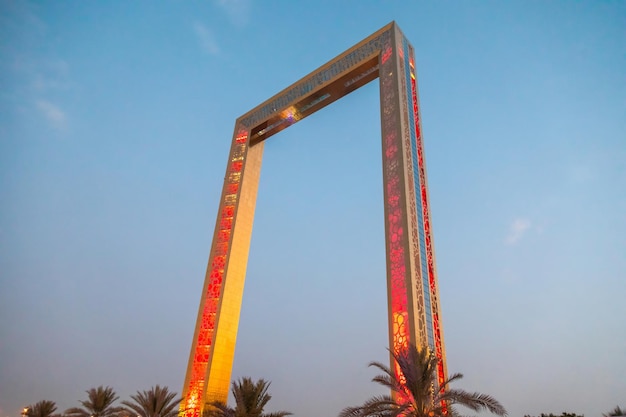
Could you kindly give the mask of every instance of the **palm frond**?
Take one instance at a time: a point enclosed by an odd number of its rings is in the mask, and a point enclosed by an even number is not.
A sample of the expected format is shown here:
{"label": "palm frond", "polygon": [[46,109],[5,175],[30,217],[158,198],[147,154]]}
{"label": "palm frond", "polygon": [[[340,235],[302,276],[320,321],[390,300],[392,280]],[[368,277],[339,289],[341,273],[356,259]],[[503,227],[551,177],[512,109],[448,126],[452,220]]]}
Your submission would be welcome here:
{"label": "palm frond", "polygon": [[503,406],[492,397],[488,395],[476,393],[468,393],[462,390],[449,389],[450,383],[463,378],[462,374],[453,374],[439,385],[437,366],[439,359],[432,354],[426,346],[420,349],[411,344],[407,348],[391,352],[394,363],[391,368],[379,362],[372,362],[368,365],[378,368],[382,373],[371,380],[391,390],[394,396],[376,396],[365,401],[362,406],[344,408],[338,417],[461,417],[454,408],[454,404],[462,405],[475,411],[486,410],[500,416],[506,416],[506,411]]}
{"label": "palm frond", "polygon": [[122,401],[122,404],[130,408],[138,417],[177,417],[178,413],[178,407],[183,398],[177,398],[177,393],[169,391],[169,387],[156,385],[150,389],[142,392],[138,391],[135,395],[131,395],[132,401]]}
{"label": "palm frond", "polygon": [[283,417],[291,415],[293,415],[293,413],[285,411],[276,411],[278,412],[273,412],[268,414],[264,414],[264,417]]}
{"label": "palm frond", "polygon": [[605,414],[602,415],[605,417],[611,417],[626,416],[626,409],[623,410],[619,407],[621,406],[616,406],[615,409],[614,409],[609,412]]}
{"label": "palm frond", "polygon": [[213,402],[209,404],[209,408],[204,410],[203,417],[235,417],[235,410],[224,403],[220,402]]}
{"label": "palm frond", "polygon": [[402,383],[397,378],[386,375],[378,375],[372,378],[372,382],[375,382],[388,388],[393,392],[402,393],[404,388]]}
{"label": "palm frond", "polygon": [[125,409],[113,405],[118,398],[119,398],[113,389],[107,385],[106,387],[100,386],[99,387],[90,389],[86,391],[88,399],[86,400],[79,401],[83,408],[76,407],[66,410],[65,413],[68,417],[115,417]]}
{"label": "palm frond", "polygon": [[88,411],[87,411],[82,408],[77,407],[73,407],[66,410],[65,410],[64,414],[69,417],[89,417],[90,415]]}
{"label": "palm frond", "polygon": [[494,398],[486,394],[476,393],[471,393],[458,389],[450,389],[439,397],[442,400],[455,404],[459,404],[476,411],[486,410],[499,416],[506,416],[507,414],[506,409]]}
{"label": "palm frond", "polygon": [[33,405],[29,405],[26,409],[26,417],[55,417],[54,413],[57,408],[56,403],[53,401],[47,400],[43,400],[38,402]]}
{"label": "palm frond", "polygon": [[243,377],[238,380],[232,382],[231,389],[235,402],[234,407],[231,407],[221,402],[214,402],[208,405],[211,407],[205,410],[202,417],[285,417],[293,413],[285,411],[280,411],[269,413],[264,413],[264,408],[272,397],[268,392],[270,382],[260,379],[255,382],[250,377]]}
{"label": "palm frond", "polygon": [[388,375],[393,376],[394,374],[394,372],[387,366],[381,363],[376,361],[373,361],[368,364],[369,367],[375,367],[382,371],[384,373]]}
{"label": "palm frond", "polygon": [[396,401],[390,395],[379,395],[371,398],[364,402],[363,406],[351,407],[346,408],[340,413],[340,417],[381,416],[392,416],[402,411],[402,407],[398,405]]}
{"label": "palm frond", "polygon": [[453,381],[459,380],[463,378],[463,374],[459,373],[456,373],[450,376],[451,377],[446,378],[439,388],[438,392],[442,392],[446,390]]}

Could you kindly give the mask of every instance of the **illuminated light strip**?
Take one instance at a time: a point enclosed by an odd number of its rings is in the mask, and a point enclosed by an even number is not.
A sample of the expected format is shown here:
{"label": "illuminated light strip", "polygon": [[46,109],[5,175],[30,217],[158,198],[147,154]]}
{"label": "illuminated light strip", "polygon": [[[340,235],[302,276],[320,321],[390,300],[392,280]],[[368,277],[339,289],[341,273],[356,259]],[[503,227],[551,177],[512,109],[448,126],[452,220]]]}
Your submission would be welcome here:
{"label": "illuminated light strip", "polygon": [[364,78],[369,75],[378,70],[378,65],[377,65],[373,67],[364,72],[348,81],[344,84],[345,88]]}
{"label": "illuminated light strip", "polygon": [[[404,64],[400,69],[404,69],[402,80],[403,92],[407,94],[404,98],[408,106],[408,135],[405,146],[407,153],[412,156],[407,159],[406,171],[411,173],[407,177],[409,184],[408,189],[411,203],[410,210],[412,225],[411,231],[417,245],[415,256],[415,267],[420,272],[420,276],[415,282],[419,305],[423,310],[418,322],[419,339],[423,337],[429,349],[434,350],[434,338],[432,327],[432,314],[425,314],[425,310],[431,310],[431,300],[429,288],[426,255],[426,250],[422,246],[420,238],[420,233],[423,229],[422,202],[417,191],[420,180],[418,172],[417,155],[417,144],[415,128],[415,121],[417,117],[416,110],[412,103],[414,92],[412,83],[408,82],[409,78],[414,79],[415,77],[410,64],[411,53],[408,42],[403,38],[402,46],[397,46],[407,48],[402,55]],[[422,257],[422,248],[425,252]],[[433,338],[433,344],[429,343]]]}
{"label": "illuminated light strip", "polygon": [[233,151],[226,175],[227,184],[219,220],[219,227],[210,265],[209,281],[206,291],[203,295],[204,302],[200,325],[194,351],[191,376],[186,391],[186,397],[183,401],[184,407],[180,407],[186,417],[200,417],[204,403],[206,378],[211,348],[214,342],[216,317],[219,301],[222,291],[226,260],[229,251],[236,205],[240,184],[241,174],[248,136],[247,131],[241,131],[235,138]]}
{"label": "illuminated light strip", "polygon": [[[288,109],[283,111],[281,115],[282,117],[281,119],[256,133],[255,136],[261,136],[278,127],[287,122],[291,125],[302,118],[300,114],[302,110],[298,111],[295,110],[294,107],[289,107]],[[317,101],[318,102],[330,96],[327,94]]]}
{"label": "illuminated light strip", "polygon": [[327,93],[312,101],[306,105],[302,107],[297,111],[302,112],[303,112],[309,109],[315,105],[326,99],[330,97],[330,94]]}
{"label": "illuminated light strip", "polygon": [[425,234],[428,269],[429,287],[431,298],[433,325],[435,348],[435,353],[439,361],[437,367],[438,379],[440,386],[444,382],[445,378],[443,362],[443,356],[441,338],[441,331],[438,313],[439,309],[438,302],[436,298],[436,287],[434,269],[434,262],[432,252],[432,242],[429,213],[428,198],[425,183],[425,173],[423,161],[423,153],[421,133],[419,125],[416,85],[415,77],[411,76],[411,81],[413,105],[415,117],[415,125],[417,142],[419,174],[420,174],[422,204],[424,221]]}
{"label": "illuminated light strip", "polygon": [[290,119],[282,119],[265,128],[256,133],[257,136],[261,136],[268,132],[269,131],[279,126],[289,120]]}

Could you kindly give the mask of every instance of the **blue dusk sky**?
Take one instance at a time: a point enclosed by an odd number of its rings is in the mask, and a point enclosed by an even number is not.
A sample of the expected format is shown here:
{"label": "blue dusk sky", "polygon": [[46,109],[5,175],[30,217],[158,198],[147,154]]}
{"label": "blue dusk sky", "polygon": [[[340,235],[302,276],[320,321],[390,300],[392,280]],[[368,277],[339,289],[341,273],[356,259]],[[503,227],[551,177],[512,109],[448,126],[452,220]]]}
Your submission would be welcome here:
{"label": "blue dusk sky", "polygon": [[[395,19],[415,48],[448,370],[466,374],[456,387],[492,394],[516,417],[568,411],[592,417],[626,404],[626,8],[624,1],[557,1],[497,2],[216,0],[212,1],[0,1],[0,417],[17,417],[22,406],[46,399],[56,401],[60,411],[76,406],[91,386],[110,385],[123,399],[159,383],[181,393],[235,119]],[[266,143],[233,375],[272,380],[270,410],[290,410],[297,416],[330,416],[383,390],[369,380],[377,373],[366,365],[372,360],[387,361],[387,316],[379,100],[378,79],[275,136]]]}

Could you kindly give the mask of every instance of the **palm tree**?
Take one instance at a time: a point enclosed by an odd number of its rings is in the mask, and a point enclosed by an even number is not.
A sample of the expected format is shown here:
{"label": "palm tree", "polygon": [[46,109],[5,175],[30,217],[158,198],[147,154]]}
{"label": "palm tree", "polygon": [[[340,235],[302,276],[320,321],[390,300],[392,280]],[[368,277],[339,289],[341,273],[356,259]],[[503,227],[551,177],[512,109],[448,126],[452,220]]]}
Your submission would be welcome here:
{"label": "palm tree", "polygon": [[183,398],[177,398],[177,393],[169,391],[168,387],[161,387],[157,385],[149,390],[141,392],[137,391],[137,395],[131,395],[132,401],[122,401],[122,404],[128,407],[133,413],[139,417],[176,417],[178,414],[178,407]]}
{"label": "palm tree", "polygon": [[454,374],[438,386],[436,366],[438,359],[429,353],[427,348],[418,349],[412,345],[398,353],[392,352],[393,357],[401,374],[397,376],[394,370],[378,362],[369,363],[384,372],[371,380],[391,389],[393,395],[382,395],[373,397],[365,402],[362,406],[346,408],[340,413],[340,417],[424,417],[459,416],[452,406],[457,404],[462,405],[476,411],[484,409],[499,416],[506,416],[506,410],[498,401],[488,395],[477,393],[469,393],[463,390],[449,388],[449,383],[462,378],[461,374]]}
{"label": "palm tree", "polygon": [[232,386],[232,390],[235,400],[235,407],[230,407],[221,402],[215,402],[211,403],[211,409],[205,411],[204,417],[285,417],[293,413],[283,411],[268,413],[263,412],[264,408],[272,396],[267,393],[270,383],[262,379],[258,380],[255,384],[250,377],[244,377],[237,381],[233,381]]}
{"label": "palm tree", "polygon": [[80,402],[84,408],[75,407],[67,410],[65,412],[66,417],[118,417],[118,415],[123,409],[112,404],[119,398],[111,387],[107,386],[107,387],[100,386],[98,387],[87,390],[88,400]]}
{"label": "palm tree", "polygon": [[33,405],[30,405],[26,407],[23,414],[27,417],[58,417],[54,413],[57,408],[55,401],[46,400],[42,400]]}
{"label": "palm tree", "polygon": [[622,410],[619,406],[616,406],[615,409],[612,410],[608,413],[602,415],[605,417],[613,417],[626,416],[626,409]]}

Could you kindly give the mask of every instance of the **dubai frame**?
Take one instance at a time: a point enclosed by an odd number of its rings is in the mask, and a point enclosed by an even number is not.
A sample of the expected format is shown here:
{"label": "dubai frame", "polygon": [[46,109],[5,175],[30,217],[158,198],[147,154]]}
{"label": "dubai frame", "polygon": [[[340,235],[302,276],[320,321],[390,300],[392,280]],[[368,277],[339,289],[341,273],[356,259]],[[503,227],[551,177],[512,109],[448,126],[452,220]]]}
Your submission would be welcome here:
{"label": "dubai frame", "polygon": [[264,143],[266,139],[371,81],[380,77],[380,90],[388,308],[389,340],[390,348],[395,351],[410,344],[425,346],[440,359],[437,370],[439,382],[447,375],[430,215],[413,48],[396,24],[392,22],[292,85],[237,119],[231,145],[212,244],[183,391],[181,410],[185,417],[199,417],[207,403],[214,401],[227,402],[248,257]]}

